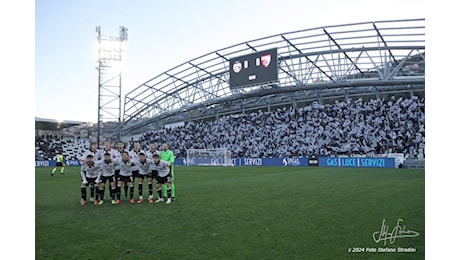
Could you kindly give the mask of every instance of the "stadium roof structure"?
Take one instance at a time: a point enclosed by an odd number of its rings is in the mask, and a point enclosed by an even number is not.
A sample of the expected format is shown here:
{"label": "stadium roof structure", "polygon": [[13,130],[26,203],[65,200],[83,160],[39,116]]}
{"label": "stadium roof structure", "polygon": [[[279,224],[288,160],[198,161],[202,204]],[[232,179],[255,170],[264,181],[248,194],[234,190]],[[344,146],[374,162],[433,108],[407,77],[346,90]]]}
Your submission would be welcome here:
{"label": "stadium roof structure", "polygon": [[85,122],[79,121],[75,121],[65,120],[61,121],[53,119],[48,119],[35,117],[35,129],[38,130],[51,130],[55,131],[65,129],[63,128],[68,128],[73,126],[85,124]]}
{"label": "stadium roof structure", "polygon": [[[413,19],[365,22],[321,27],[279,34],[237,44],[215,51],[185,62],[146,81],[125,96],[124,103],[123,119],[117,135],[135,134],[150,128],[172,123],[209,118],[267,107],[299,102],[384,93],[424,91],[425,87],[425,18]],[[251,85],[241,88],[230,88],[230,59],[273,48],[277,48],[278,81],[265,84]]]}

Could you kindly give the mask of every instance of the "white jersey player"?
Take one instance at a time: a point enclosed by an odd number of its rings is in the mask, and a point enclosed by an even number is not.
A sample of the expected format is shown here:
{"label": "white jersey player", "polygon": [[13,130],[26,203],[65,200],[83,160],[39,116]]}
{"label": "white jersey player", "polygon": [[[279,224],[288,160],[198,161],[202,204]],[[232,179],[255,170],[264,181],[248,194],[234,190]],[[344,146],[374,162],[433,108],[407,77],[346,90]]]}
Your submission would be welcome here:
{"label": "white jersey player", "polygon": [[[85,175],[84,170],[85,172],[84,166],[86,165],[88,156],[91,155],[91,161],[94,161],[94,158],[97,157],[98,151],[98,143],[96,142],[92,142],[90,148],[83,153],[83,154],[80,158],[80,162],[81,166],[80,173],[83,176]],[[94,196],[95,194],[95,189],[94,184],[96,183],[90,183],[90,202],[94,202],[95,200]],[[86,198],[84,204],[82,201],[82,205],[86,204]],[[85,188],[85,193],[86,191],[86,186]],[[83,177],[82,179],[83,182]]]}
{"label": "white jersey player", "polygon": [[[160,155],[160,151],[158,150],[157,149],[156,144],[152,142],[152,143],[149,144],[149,148],[148,151],[145,152],[147,160],[148,159],[153,159],[153,155],[156,154]],[[152,166],[151,168],[153,176],[153,180],[154,178],[156,180],[158,176],[158,173],[156,169]]]}
{"label": "white jersey player", "polygon": [[166,184],[167,192],[167,199],[166,204],[170,204],[171,202],[171,186],[170,188],[171,180],[171,163],[168,162],[160,159],[158,154],[154,154],[153,156],[153,160],[154,162],[153,167],[158,173],[157,182],[156,187],[158,195],[158,199],[155,202],[155,203],[163,201],[163,197],[161,188],[162,184]]}
{"label": "white jersey player", "polygon": [[130,160],[129,155],[129,154],[126,150],[122,154],[122,159],[120,162],[120,170],[119,175],[117,181],[117,186],[116,195],[117,199],[115,203],[116,204],[120,204],[121,188],[122,185],[129,187],[130,200],[130,203],[134,203],[133,195],[134,191],[133,180],[132,172],[131,168],[136,165]]}
{"label": "white jersey player", "polygon": [[149,203],[153,203],[153,183],[152,185],[153,177],[153,172],[152,168],[154,163],[152,159],[148,159],[143,152],[139,152],[139,159],[138,166],[139,170],[138,181],[138,192],[139,196],[138,203],[142,203],[143,201],[143,180],[147,178],[147,180],[149,195],[148,199]]}
{"label": "white jersey player", "polygon": [[95,201],[93,195],[94,197],[94,186],[99,173],[100,168],[98,166],[93,160],[94,155],[90,154],[89,153],[86,157],[85,163],[82,165],[81,170],[82,183],[81,186],[81,206],[86,205],[87,202],[86,197],[87,199],[87,194],[86,189],[89,184],[91,191],[91,198]]}
{"label": "white jersey player", "polygon": [[160,154],[160,152],[157,148],[155,143],[150,143],[149,145],[149,149],[145,152],[146,158],[151,159],[153,159],[153,155],[156,154]]}
{"label": "white jersey player", "polygon": [[104,154],[104,159],[96,162],[100,167],[98,178],[96,179],[96,183],[98,183],[99,189],[99,194],[100,200],[98,204],[100,205],[104,203],[104,199],[105,187],[106,182],[109,181],[110,187],[110,198],[113,204],[115,204],[115,195],[117,184],[116,186],[115,172],[115,168],[119,165],[119,161],[115,157],[112,161],[111,154],[108,152]]}
{"label": "white jersey player", "polygon": [[107,153],[111,154],[110,155],[110,159],[113,161],[117,160],[117,152],[115,149],[111,148],[111,144],[108,140],[104,142],[104,146],[101,150],[100,148],[98,152],[97,160],[104,160],[104,155]]}
{"label": "white jersey player", "polygon": [[87,156],[89,155],[93,155],[93,161],[95,157],[96,159],[99,152],[98,147],[98,143],[96,142],[92,142],[90,148],[84,152],[80,158],[80,164],[83,166],[86,162]]}
{"label": "white jersey player", "polygon": [[[121,162],[123,158],[122,157],[123,152],[128,152],[125,148],[123,141],[118,141],[117,145],[117,149],[115,151],[115,156],[119,162]],[[115,169],[115,178],[118,182],[120,170],[121,164],[118,164]],[[124,191],[125,199],[127,199],[128,190],[128,186],[126,185],[124,185]]]}
{"label": "white jersey player", "polygon": [[139,173],[139,166],[138,168],[139,160],[139,155],[141,152],[144,153],[141,149],[140,146],[140,144],[137,140],[136,142],[135,140],[133,149],[130,151],[129,152],[129,156],[131,161],[136,165],[132,167],[133,182],[137,177],[138,179]]}

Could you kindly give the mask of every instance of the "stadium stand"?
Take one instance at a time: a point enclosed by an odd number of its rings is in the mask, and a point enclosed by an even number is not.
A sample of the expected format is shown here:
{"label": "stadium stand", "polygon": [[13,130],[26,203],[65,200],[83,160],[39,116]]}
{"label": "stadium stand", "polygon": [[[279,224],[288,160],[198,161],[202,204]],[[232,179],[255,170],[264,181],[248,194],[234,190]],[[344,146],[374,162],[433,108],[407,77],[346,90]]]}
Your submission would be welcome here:
{"label": "stadium stand", "polygon": [[56,153],[63,153],[65,159],[72,160],[76,160],[80,158],[83,153],[90,145],[90,140],[86,138],[63,138],[56,136],[50,135],[44,136],[36,137],[36,160],[56,160]]}
{"label": "stadium stand", "polygon": [[[279,108],[271,112],[258,111],[245,115],[232,115],[224,116],[216,120],[187,123],[183,126],[148,131],[140,139],[141,143],[145,148],[151,142],[166,142],[175,149],[174,153],[179,157],[184,157],[188,148],[226,148],[232,151],[234,157],[275,157],[319,155],[364,155],[371,156],[379,154],[398,153],[404,153],[407,158],[414,158],[419,150],[424,151],[425,138],[424,113],[424,98],[413,97],[407,98],[393,96],[387,100],[381,99],[371,99],[365,103],[362,99],[341,101],[336,100],[333,104],[322,104],[315,102],[308,106],[297,108]],[[424,155],[416,158],[423,159]]]}

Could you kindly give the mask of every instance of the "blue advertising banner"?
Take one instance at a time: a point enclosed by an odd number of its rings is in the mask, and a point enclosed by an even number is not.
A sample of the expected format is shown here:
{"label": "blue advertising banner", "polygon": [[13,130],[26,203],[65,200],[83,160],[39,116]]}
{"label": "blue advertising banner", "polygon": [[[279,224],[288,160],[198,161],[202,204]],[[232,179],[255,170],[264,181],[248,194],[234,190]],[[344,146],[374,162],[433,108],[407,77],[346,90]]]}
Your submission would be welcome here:
{"label": "blue advertising banner", "polygon": [[78,160],[65,160],[64,162],[66,166],[80,166],[80,161]]}
{"label": "blue advertising banner", "polygon": [[[56,160],[45,160],[41,161],[35,161],[35,167],[52,167],[56,166]],[[65,167],[66,166],[80,166],[80,164],[79,160],[64,160]]]}
{"label": "blue advertising banner", "polygon": [[[284,158],[232,158],[233,164],[235,166],[308,166],[308,158],[289,158]],[[175,158],[174,166],[180,166],[185,165],[186,158]]]}
{"label": "blue advertising banner", "polygon": [[45,160],[47,161],[35,161],[35,167],[43,167],[54,166],[56,165],[56,161],[49,161]]}
{"label": "blue advertising banner", "polygon": [[[372,168],[395,168],[395,158],[389,158],[347,157],[318,157],[318,166],[323,167],[339,167]],[[232,158],[234,166],[309,166],[309,158],[287,158]],[[57,164],[55,160],[51,160],[47,161],[35,161],[35,167],[53,167]],[[65,160],[64,162],[66,166],[80,166],[80,162],[77,160]],[[174,165],[179,166],[185,165],[185,158],[176,158]]]}
{"label": "blue advertising banner", "polygon": [[[327,167],[338,167],[371,168],[395,168],[395,158],[384,158],[380,157],[376,158],[362,157],[320,157],[314,160],[314,166]],[[308,158],[287,158],[232,158],[234,166],[310,166]],[[175,165],[185,165],[184,163],[185,159],[180,158],[176,158]]]}
{"label": "blue advertising banner", "polygon": [[372,168],[395,168],[395,158],[371,158],[365,157],[361,158],[355,157],[319,157],[319,167],[339,167]]}

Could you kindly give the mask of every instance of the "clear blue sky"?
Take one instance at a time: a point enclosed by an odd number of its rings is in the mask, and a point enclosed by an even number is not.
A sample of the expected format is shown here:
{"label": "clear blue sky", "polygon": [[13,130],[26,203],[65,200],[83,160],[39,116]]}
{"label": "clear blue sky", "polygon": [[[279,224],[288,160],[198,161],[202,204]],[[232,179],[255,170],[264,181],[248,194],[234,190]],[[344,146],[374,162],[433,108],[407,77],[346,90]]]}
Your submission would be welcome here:
{"label": "clear blue sky", "polygon": [[276,1],[272,0],[260,1],[236,0],[232,1],[200,0],[159,1],[141,0],[134,1],[120,0],[80,0],[76,1],[36,0],[35,5],[35,116],[45,118],[93,122],[97,122],[97,102],[98,80],[96,66],[96,26],[101,26],[102,35],[118,36],[119,25],[128,27],[128,37],[122,83],[122,103],[125,94],[151,78],[179,64],[212,51],[242,42],[276,34],[315,27],[357,22],[414,18],[426,18],[424,2],[419,0],[401,1],[397,0],[375,1],[358,0],[340,1],[308,1],[294,0]]}

